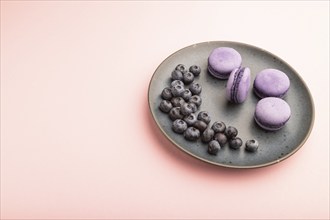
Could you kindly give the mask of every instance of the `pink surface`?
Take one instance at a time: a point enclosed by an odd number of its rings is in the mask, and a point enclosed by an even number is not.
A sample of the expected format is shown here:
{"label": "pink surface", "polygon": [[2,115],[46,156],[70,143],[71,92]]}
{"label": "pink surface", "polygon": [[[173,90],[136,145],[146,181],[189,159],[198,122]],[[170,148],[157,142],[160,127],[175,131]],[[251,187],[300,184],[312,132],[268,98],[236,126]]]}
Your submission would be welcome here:
{"label": "pink surface", "polygon": [[[329,6],[329,2],[232,2],[150,2],[60,1],[1,1],[1,219],[64,219],[75,218],[96,219],[147,218],[232,219],[329,219]],[[316,114],[313,132],[303,147],[290,158],[278,164],[265,168],[249,170],[226,169],[201,162],[185,154],[172,145],[160,132],[153,121],[148,110],[147,95],[148,84],[155,69],[170,54],[183,47],[196,43],[211,40],[229,40],[243,42],[261,47],[283,58],[299,72],[309,87],[314,98]]]}

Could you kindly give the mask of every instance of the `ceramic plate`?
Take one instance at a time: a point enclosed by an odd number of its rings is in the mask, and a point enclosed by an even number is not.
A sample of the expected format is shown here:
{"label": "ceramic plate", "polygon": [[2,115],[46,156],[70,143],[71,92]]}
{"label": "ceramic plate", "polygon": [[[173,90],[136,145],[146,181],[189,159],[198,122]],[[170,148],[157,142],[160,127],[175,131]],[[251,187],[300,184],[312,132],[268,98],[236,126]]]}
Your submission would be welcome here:
{"label": "ceramic plate", "polygon": [[[161,63],[154,73],[150,82],[148,94],[149,106],[153,117],[156,123],[164,135],[176,146],[185,152],[203,161],[219,166],[237,168],[253,168],[271,165],[279,162],[287,158],[296,152],[304,143],[311,132],[314,120],[314,107],[312,98],[308,88],[297,72],[283,60],[269,52],[251,45],[236,42],[218,41],[195,44],[184,48],[172,54]],[[281,70],[287,74],[291,83],[290,89],[284,99],[290,105],[292,114],[290,119],[283,129],[273,132],[269,132],[262,129],[256,124],[253,117],[256,104],[259,100],[254,93],[251,86],[250,91],[246,101],[241,104],[233,104],[228,102],[225,97],[225,89],[227,80],[220,80],[213,77],[207,72],[207,59],[211,51],[218,47],[232,47],[240,53],[243,61],[242,65],[251,68],[251,85],[257,73],[262,70],[268,68],[273,68]],[[228,144],[220,150],[216,157],[207,153],[207,145],[199,140],[195,142],[188,141],[184,139],[183,135],[174,133],[171,128],[172,123],[167,114],[160,111],[158,107],[162,99],[160,95],[164,87],[169,86],[171,73],[177,64],[183,64],[188,67],[195,64],[200,66],[202,70],[201,75],[194,80],[202,86],[202,104],[198,111],[204,110],[209,112],[212,121],[209,126],[216,121],[222,121],[228,126],[235,126],[238,130],[238,135],[243,141],[243,145],[240,149],[236,150],[229,148]],[[245,142],[250,139],[256,139],[259,143],[259,148],[256,152],[250,153],[245,150]]]}

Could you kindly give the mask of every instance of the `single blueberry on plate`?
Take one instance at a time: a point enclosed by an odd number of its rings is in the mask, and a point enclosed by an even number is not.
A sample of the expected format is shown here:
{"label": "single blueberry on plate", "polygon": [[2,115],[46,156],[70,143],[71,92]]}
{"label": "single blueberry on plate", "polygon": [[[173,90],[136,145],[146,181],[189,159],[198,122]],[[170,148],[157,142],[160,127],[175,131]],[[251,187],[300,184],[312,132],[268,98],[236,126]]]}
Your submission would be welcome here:
{"label": "single blueberry on plate", "polygon": [[173,121],[177,119],[182,119],[183,117],[183,115],[181,113],[180,107],[173,107],[169,112],[169,116],[172,121]]}
{"label": "single blueberry on plate", "polygon": [[258,149],[259,145],[258,141],[254,139],[253,139],[246,141],[245,148],[245,149],[250,152],[254,152]]}
{"label": "single blueberry on plate", "polygon": [[190,72],[194,74],[194,76],[198,76],[201,72],[201,68],[200,67],[196,65],[192,65],[189,69]]}
{"label": "single blueberry on plate", "polygon": [[224,133],[226,129],[226,126],[224,122],[214,122],[212,126],[212,128],[215,132],[216,133]]}
{"label": "single blueberry on plate", "polygon": [[193,95],[199,95],[201,93],[202,89],[201,85],[199,83],[193,82],[189,87],[189,88]]}
{"label": "single blueberry on plate", "polygon": [[189,84],[193,82],[194,80],[194,75],[190,72],[187,72],[183,73],[183,80],[182,80],[185,84]]}
{"label": "single blueberry on plate", "polygon": [[183,73],[187,71],[187,67],[183,64],[178,64],[175,69],[176,70],[178,70],[182,72]]}
{"label": "single blueberry on plate", "polygon": [[171,107],[173,107],[171,102],[167,100],[162,100],[159,106],[159,108],[162,112],[167,113],[173,108]]}
{"label": "single blueberry on plate", "polygon": [[199,113],[197,117],[197,119],[202,121],[206,123],[206,124],[210,124],[208,123],[211,121],[211,117],[210,117],[208,112],[206,111],[203,111],[199,112]]}
{"label": "single blueberry on plate", "polygon": [[228,139],[232,139],[236,137],[238,135],[238,131],[235,127],[231,126],[228,126],[225,132],[225,136],[226,135]]}
{"label": "single blueberry on plate", "polygon": [[221,148],[220,144],[217,142],[219,141],[213,140],[209,142],[208,147],[208,153],[212,155],[217,155],[217,154]]}
{"label": "single blueberry on plate", "polygon": [[187,128],[188,127],[186,122],[181,119],[177,119],[173,122],[172,127],[173,131],[176,133],[182,134]]}
{"label": "single blueberry on plate", "polygon": [[167,88],[164,88],[161,94],[161,97],[166,100],[171,100],[171,99],[173,96],[171,90],[171,88],[169,87],[165,87]]}
{"label": "single blueberry on plate", "polygon": [[215,133],[213,129],[209,128],[205,129],[201,136],[201,140],[204,142],[210,142],[213,138]]}
{"label": "single blueberry on plate", "polygon": [[175,107],[181,107],[185,102],[183,98],[181,97],[173,97],[171,100],[171,102],[174,108]]}
{"label": "single blueberry on plate", "polygon": [[194,141],[198,140],[198,139],[200,136],[200,131],[197,129],[193,127],[189,127],[185,130],[184,135],[185,139],[189,140],[190,141]]}
{"label": "single blueberry on plate", "polygon": [[198,120],[193,124],[193,127],[197,128],[200,132],[203,132],[207,127],[207,125],[204,121]]}
{"label": "single blueberry on plate", "polygon": [[175,97],[178,97],[182,95],[183,94],[185,90],[184,86],[178,85],[177,85],[171,88],[172,95]]}
{"label": "single blueberry on plate", "polygon": [[188,102],[191,107],[192,107],[193,113],[195,113],[198,109],[197,105],[194,103],[192,103]]}
{"label": "single blueberry on plate", "polygon": [[202,100],[200,96],[198,95],[195,95],[191,96],[191,97],[188,102],[196,104],[197,108],[198,107],[202,104]]}
{"label": "single blueberry on plate", "polygon": [[181,96],[185,101],[189,101],[189,100],[192,96],[192,94],[190,90],[189,89],[185,89],[185,90]]}
{"label": "single blueberry on plate", "polygon": [[217,140],[222,147],[226,145],[225,144],[227,143],[227,138],[225,134],[223,133],[217,133],[214,135],[214,139]]}
{"label": "single blueberry on plate", "polygon": [[197,116],[194,114],[192,113],[187,116],[183,118],[185,119],[183,119],[188,125],[189,126],[193,126],[193,125],[197,120]]}
{"label": "single blueberry on plate", "polygon": [[239,137],[234,137],[234,138],[229,140],[229,144],[230,148],[235,149],[239,149],[242,145],[243,142],[242,141]]}
{"label": "single blueberry on plate", "polygon": [[186,116],[192,113],[193,113],[194,107],[192,103],[184,103],[181,107],[181,111],[182,115]]}
{"label": "single blueberry on plate", "polygon": [[183,79],[183,75],[181,71],[177,70],[174,70],[171,74],[171,79],[174,80],[182,80]]}
{"label": "single blueberry on plate", "polygon": [[179,85],[183,87],[184,87],[184,85],[183,81],[179,80],[175,80],[171,82],[171,87],[175,87],[175,86]]}

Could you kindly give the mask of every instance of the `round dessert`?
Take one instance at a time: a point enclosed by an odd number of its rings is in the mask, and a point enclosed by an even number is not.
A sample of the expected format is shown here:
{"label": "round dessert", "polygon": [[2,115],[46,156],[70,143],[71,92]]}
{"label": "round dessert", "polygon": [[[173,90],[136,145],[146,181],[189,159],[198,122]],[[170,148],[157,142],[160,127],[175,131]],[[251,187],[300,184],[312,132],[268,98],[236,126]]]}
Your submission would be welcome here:
{"label": "round dessert", "polygon": [[211,53],[208,58],[208,70],[210,74],[217,78],[222,79],[228,79],[231,72],[235,69],[241,66],[242,60],[241,56],[237,51],[232,48],[226,47],[220,47],[215,49],[211,52]]}
{"label": "round dessert", "polygon": [[250,69],[247,67],[240,67],[233,70],[228,80],[226,90],[226,97],[230,102],[237,103],[242,103],[246,100],[250,86]]}
{"label": "round dessert", "polygon": [[273,131],[281,129],[288,121],[290,119],[291,115],[291,110],[289,105],[285,101],[280,98],[274,97],[268,97],[260,100],[256,105],[254,117],[257,124],[262,128],[269,131]]}
{"label": "round dessert", "polygon": [[261,98],[268,97],[277,97],[282,98],[286,94],[289,89],[290,85],[290,81],[287,75],[283,72],[279,70],[275,69],[264,69],[256,75],[256,77],[254,81],[254,86],[253,84],[255,94]]}

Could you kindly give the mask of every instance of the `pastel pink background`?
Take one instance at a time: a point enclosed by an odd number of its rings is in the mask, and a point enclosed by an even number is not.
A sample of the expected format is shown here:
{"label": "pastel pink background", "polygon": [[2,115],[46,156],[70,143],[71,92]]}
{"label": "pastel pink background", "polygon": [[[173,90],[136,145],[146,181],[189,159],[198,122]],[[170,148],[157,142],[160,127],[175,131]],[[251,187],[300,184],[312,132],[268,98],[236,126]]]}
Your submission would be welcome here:
{"label": "pastel pink background", "polygon": [[[97,219],[180,219],[329,219],[329,2],[302,1],[284,2],[134,2],[88,1],[1,1],[1,219],[67,219],[72,218]],[[285,60],[297,70],[309,87],[314,98],[316,114],[314,129],[304,146],[290,158],[278,164],[260,169],[244,170],[227,169],[207,164],[185,154],[172,145],[161,133],[153,121],[148,110],[147,93],[149,81],[157,66],[170,54],[181,48],[192,44],[212,40],[229,40],[252,44],[272,52]]]}

